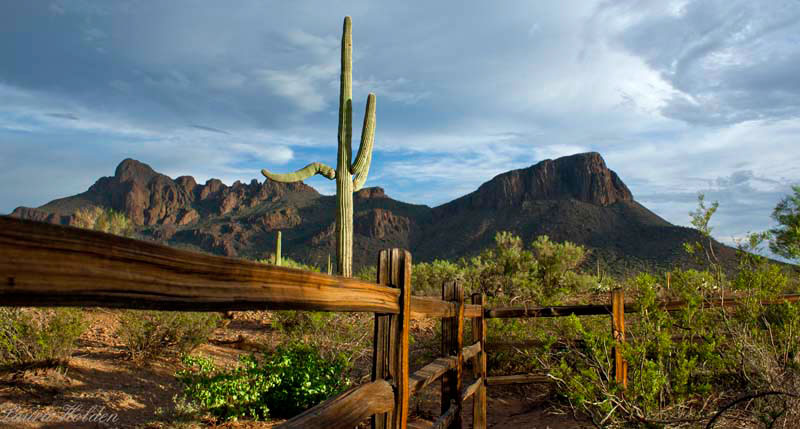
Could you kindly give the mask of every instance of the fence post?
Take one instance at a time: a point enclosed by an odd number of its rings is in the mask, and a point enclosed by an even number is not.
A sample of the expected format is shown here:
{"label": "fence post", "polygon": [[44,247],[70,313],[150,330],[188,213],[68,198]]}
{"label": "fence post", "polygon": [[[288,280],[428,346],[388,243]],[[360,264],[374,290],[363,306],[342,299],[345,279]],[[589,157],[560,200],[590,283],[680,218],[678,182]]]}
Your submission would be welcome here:
{"label": "fence post", "polygon": [[462,407],[461,393],[462,387],[463,359],[462,353],[463,343],[464,297],[463,285],[457,281],[443,283],[442,300],[456,302],[457,312],[456,317],[442,318],[442,355],[447,356],[457,356],[457,363],[455,368],[446,372],[441,378],[441,411],[444,415],[450,407],[451,401],[456,404],[457,412],[455,417],[447,429],[462,429],[462,423],[461,411]]}
{"label": "fence post", "polygon": [[[612,335],[618,345],[625,342],[624,302],[624,293],[622,289],[617,288],[612,291],[611,299],[612,301]],[[615,381],[623,386],[623,388],[627,388],[627,362],[622,358],[621,346],[614,346],[614,358],[615,364],[614,369]]]}
{"label": "fence post", "polygon": [[479,341],[481,345],[481,350],[473,359],[473,374],[476,379],[481,379],[482,383],[478,390],[477,390],[473,399],[473,429],[485,429],[487,425],[486,368],[486,332],[487,334],[486,320],[484,316],[484,294],[476,293],[471,296],[472,304],[481,305],[481,317],[472,319],[472,326],[473,342]]}
{"label": "fence post", "polygon": [[407,424],[409,404],[409,337],[411,282],[411,254],[407,251],[399,248],[380,251],[377,273],[377,283],[400,289],[400,312],[396,314],[375,314],[372,380],[389,379],[394,388],[395,396],[395,406],[391,412],[372,416],[372,428],[384,429],[389,428],[398,429],[405,428]]}

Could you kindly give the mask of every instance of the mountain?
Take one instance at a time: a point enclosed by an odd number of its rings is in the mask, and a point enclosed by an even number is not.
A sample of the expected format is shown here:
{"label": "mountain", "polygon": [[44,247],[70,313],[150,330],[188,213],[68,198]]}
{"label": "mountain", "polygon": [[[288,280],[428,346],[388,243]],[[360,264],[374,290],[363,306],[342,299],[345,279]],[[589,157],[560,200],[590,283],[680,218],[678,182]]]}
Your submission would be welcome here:
{"label": "mountain", "polygon": [[[701,239],[697,230],[672,225],[634,200],[633,195],[617,174],[608,168],[600,154],[591,152],[543,161],[529,167],[500,174],[471,193],[437,207],[410,204],[392,199],[379,187],[366,188],[356,193],[354,200],[354,268],[374,264],[378,250],[389,247],[402,247],[410,250],[416,261],[469,256],[492,244],[497,231],[512,231],[529,243],[538,235],[546,234],[556,241],[572,241],[592,249],[592,261],[600,260],[614,272],[625,272],[631,269],[662,267],[690,264],[681,243]],[[238,181],[229,187],[214,178],[201,185],[188,175],[172,179],[133,159],[125,159],[116,169],[114,176],[101,178],[84,193],[56,200],[37,208],[18,207],[11,216],[67,225],[74,223],[74,211],[89,206],[109,207],[124,213],[131,219],[142,237],[171,245],[231,256],[266,259],[275,247],[276,231],[283,231],[283,254],[295,259],[321,266],[326,263],[328,255],[335,256],[335,197],[322,195],[302,182],[289,184],[252,181],[247,185]],[[715,251],[726,266],[735,262],[735,250],[714,241]]]}

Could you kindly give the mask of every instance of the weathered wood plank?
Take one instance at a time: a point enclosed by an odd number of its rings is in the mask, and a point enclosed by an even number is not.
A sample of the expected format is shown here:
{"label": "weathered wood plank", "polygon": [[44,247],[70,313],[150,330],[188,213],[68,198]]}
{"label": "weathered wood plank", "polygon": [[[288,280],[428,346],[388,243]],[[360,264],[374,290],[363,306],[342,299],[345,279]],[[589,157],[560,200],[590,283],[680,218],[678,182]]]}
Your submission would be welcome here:
{"label": "weathered wood plank", "polygon": [[257,309],[284,309],[394,313],[399,311],[398,290],[363,281],[182,250],[144,241],[130,239],[94,231],[0,216],[0,302],[9,306],[93,306],[171,310],[218,311]]}
{"label": "weathered wood plank", "polygon": [[[409,376],[409,382],[410,394],[412,395],[420,391],[434,382],[448,370],[455,368],[457,361],[457,356],[439,357],[415,372]],[[462,354],[466,360],[479,351],[480,344],[478,343],[462,349]]]}
{"label": "weathered wood plank", "polygon": [[[384,380],[390,377],[390,340],[391,336],[390,321],[390,314],[377,314],[376,312],[375,317],[373,348],[372,381]],[[381,251],[378,256],[377,279],[377,283],[383,285],[389,285],[391,275],[389,263],[389,253],[386,251]],[[384,429],[388,427],[393,418],[393,414],[394,405],[385,413],[379,413],[371,417],[371,427],[374,429]]]}
{"label": "weathered wood plank", "polygon": [[463,357],[462,350],[463,346],[464,302],[464,294],[463,285],[458,281],[444,283],[442,291],[442,299],[455,302],[458,306],[458,316],[442,319],[442,355],[456,355],[455,367],[445,372],[441,379],[441,408],[443,416],[449,411],[451,402],[455,404],[457,412],[447,427],[449,429],[461,429],[462,421],[460,413],[461,407],[462,374],[463,370]]}
{"label": "weathered wood plank", "polygon": [[458,419],[460,412],[458,405],[454,402],[449,403],[449,407],[445,404],[446,411],[436,420],[432,426],[432,429],[444,429],[451,428],[452,426]]}
{"label": "weathered wood plank", "polygon": [[[455,317],[457,309],[456,303],[448,302],[435,297],[421,296],[413,296],[411,299],[411,310],[413,319],[430,318],[436,318]],[[468,318],[476,318],[481,316],[482,312],[482,307],[475,305],[465,305],[464,315]]]}
{"label": "weathered wood plank", "polygon": [[471,384],[464,389],[461,395],[462,403],[467,400],[474,395],[483,384],[483,379],[479,378]]}
{"label": "weathered wood plank", "polygon": [[394,405],[394,394],[391,386],[386,380],[377,380],[351,389],[310,409],[277,427],[281,429],[307,429],[311,428],[328,429],[350,429],[373,414],[385,412],[391,409]]}
{"label": "weathered wood plank", "polygon": [[[582,305],[539,307],[498,307],[485,310],[485,318],[512,318],[535,317],[562,317],[574,314],[579,316],[598,315],[612,315],[612,305],[600,305]],[[739,305],[742,299],[735,297],[713,298],[705,301],[702,305],[706,308],[731,307]],[[800,294],[788,294],[781,296],[777,299],[762,301],[762,305],[769,305],[800,301]],[[685,309],[687,304],[685,301],[667,301],[660,304],[662,309],[672,312]],[[624,313],[637,313],[641,310],[636,304],[624,304]]]}
{"label": "weathered wood plank", "polygon": [[486,378],[486,386],[492,386],[514,384],[548,383],[552,383],[554,381],[545,375],[539,374],[517,374],[519,375],[489,376]]}
{"label": "weathered wood plank", "polygon": [[574,314],[579,316],[586,315],[609,315],[612,308],[608,305],[575,305],[573,306],[528,307],[500,307],[487,309],[485,313],[485,318],[512,318],[535,317],[558,317],[567,316]]}
{"label": "weathered wood plank", "polygon": [[[486,337],[487,329],[485,317],[480,317],[472,320],[472,324],[473,341],[477,341],[480,346],[480,350],[473,360],[473,369],[474,377],[482,381],[473,400],[473,429],[485,429],[487,426],[487,407],[486,384],[485,382],[487,373],[486,352]],[[476,293],[472,295],[471,299],[473,304],[483,308],[485,298],[483,294]]]}
{"label": "weathered wood plank", "polygon": [[627,362],[623,359],[620,344],[625,343],[625,326],[624,317],[625,311],[624,306],[624,293],[622,289],[617,288],[612,291],[611,295],[612,307],[611,328],[613,337],[617,344],[613,349],[615,364],[614,371],[615,381],[620,384],[625,388],[627,387],[627,375],[628,367]]}
{"label": "weathered wood plank", "polygon": [[411,255],[408,251],[401,249],[391,249],[390,264],[392,268],[392,285],[400,289],[400,295],[399,299],[400,307],[399,313],[391,316],[391,320],[393,335],[392,339],[394,356],[391,371],[395,393],[395,404],[392,425],[393,429],[406,429],[409,411],[409,344],[411,297],[411,280],[412,260]]}
{"label": "weathered wood plank", "polygon": [[467,360],[471,359],[477,355],[481,350],[481,345],[480,341],[477,342],[467,347],[463,347],[461,352],[462,356],[462,360],[466,361]]}

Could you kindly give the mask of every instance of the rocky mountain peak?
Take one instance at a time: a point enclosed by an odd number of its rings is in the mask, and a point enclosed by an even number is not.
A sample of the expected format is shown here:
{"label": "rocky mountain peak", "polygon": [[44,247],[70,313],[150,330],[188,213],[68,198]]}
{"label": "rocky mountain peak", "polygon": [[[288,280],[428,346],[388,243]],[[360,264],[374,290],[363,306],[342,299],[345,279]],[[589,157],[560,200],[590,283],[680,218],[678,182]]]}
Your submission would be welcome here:
{"label": "rocky mountain peak", "polygon": [[115,171],[114,177],[120,182],[127,182],[129,181],[143,183],[147,183],[153,178],[158,175],[150,166],[139,161],[129,158],[127,158],[118,165]]}
{"label": "rocky mountain peak", "polygon": [[500,174],[482,185],[474,192],[437,208],[438,212],[449,213],[463,209],[498,209],[521,206],[526,202],[544,200],[555,200],[572,199],[600,206],[608,206],[618,202],[633,202],[633,197],[629,189],[612,170],[608,169],[602,156],[594,151],[559,158],[554,160],[547,159],[529,167]]}

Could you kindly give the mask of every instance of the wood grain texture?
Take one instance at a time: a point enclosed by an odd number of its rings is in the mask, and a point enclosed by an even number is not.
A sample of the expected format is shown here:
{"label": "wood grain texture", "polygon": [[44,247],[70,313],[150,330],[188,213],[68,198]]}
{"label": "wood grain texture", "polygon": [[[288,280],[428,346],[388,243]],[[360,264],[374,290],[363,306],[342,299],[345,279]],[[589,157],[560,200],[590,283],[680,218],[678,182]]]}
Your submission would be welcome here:
{"label": "wood grain texture", "polygon": [[393,336],[391,342],[395,344],[394,349],[395,356],[392,362],[392,376],[395,394],[395,404],[392,425],[394,429],[406,429],[409,411],[409,398],[410,394],[409,383],[409,339],[411,315],[411,278],[412,262],[411,255],[408,251],[401,249],[391,249],[390,264],[392,268],[392,280],[391,285],[400,289],[400,295],[399,299],[400,311],[391,317]]}
{"label": "wood grain texture", "polygon": [[8,306],[93,306],[171,310],[218,311],[257,309],[283,309],[395,313],[399,311],[399,290],[357,280],[176,249],[144,241],[130,239],[94,231],[17,219],[1,216],[0,224],[0,300]]}
{"label": "wood grain texture", "polygon": [[465,361],[473,358],[478,355],[481,350],[481,345],[480,341],[477,342],[467,347],[463,347],[461,352],[462,356],[462,360]]}
{"label": "wood grain texture", "polygon": [[[414,395],[440,378],[446,371],[456,368],[457,356],[449,356],[439,358],[421,368],[409,376],[409,389],[410,395]],[[480,344],[478,343],[462,349],[462,354],[466,360],[478,353]]]}
{"label": "wood grain texture", "polygon": [[394,394],[391,386],[386,380],[377,380],[351,389],[310,409],[277,427],[281,429],[350,429],[373,414],[385,412],[394,406]]}
{"label": "wood grain texture", "polygon": [[483,379],[477,379],[470,385],[463,389],[461,396],[462,403],[472,397],[479,389],[483,384]]}
{"label": "wood grain texture", "polygon": [[[611,315],[613,306],[602,304],[598,305],[583,305],[536,307],[498,307],[485,310],[485,318],[512,318],[535,317],[562,317],[574,314],[579,316],[596,315]],[[742,299],[735,297],[709,299],[703,302],[703,308],[731,307],[739,305]],[[787,294],[775,299],[762,301],[761,305],[769,305],[800,301],[800,294]],[[670,312],[684,310],[688,303],[684,301],[667,301],[660,303],[660,308]],[[641,310],[636,304],[624,304],[624,313],[637,313]]]}
{"label": "wood grain texture", "polygon": [[[485,317],[472,319],[472,328],[473,340],[478,342],[480,349],[473,359],[473,374],[475,378],[481,380],[480,384],[473,400],[473,429],[485,429],[487,426],[487,407],[486,384],[487,369],[486,356],[486,337],[487,329]],[[473,305],[477,305],[483,308],[485,300],[484,294],[477,293],[472,295],[471,300]]]}
{"label": "wood grain texture", "polygon": [[461,407],[462,374],[463,370],[463,356],[462,352],[463,342],[463,330],[464,294],[463,285],[458,281],[444,283],[442,291],[442,299],[457,303],[458,316],[442,319],[442,339],[441,350],[443,355],[456,355],[455,367],[445,372],[441,379],[441,408],[443,416],[449,411],[451,402],[455,405],[457,412],[447,427],[449,429],[461,429],[462,421],[460,413]]}
{"label": "wood grain texture", "polygon": [[[624,293],[622,289],[614,289],[611,294],[612,306],[611,328],[613,337],[618,345],[625,342],[625,325],[624,316],[625,312],[624,297]],[[615,381],[623,386],[623,388],[627,388],[627,373],[628,367],[627,363],[623,358],[620,346],[615,346],[613,351],[615,363],[614,371]]]}
{"label": "wood grain texture", "polygon": [[568,316],[574,314],[579,316],[586,315],[607,315],[611,313],[611,307],[608,305],[572,305],[569,306],[531,307],[499,307],[487,309],[485,313],[485,318],[513,318],[536,317],[559,317]]}
{"label": "wood grain texture", "polygon": [[547,383],[551,383],[555,381],[543,374],[520,374],[516,375],[488,376],[486,380],[486,385],[491,386],[515,384]]}
{"label": "wood grain texture", "polygon": [[[373,348],[372,381],[384,380],[390,378],[390,340],[391,336],[390,323],[390,314],[377,314],[376,312],[375,317]],[[378,256],[377,279],[377,283],[383,285],[388,285],[390,280],[389,251],[381,251]],[[392,408],[385,413],[380,413],[372,416],[371,421],[371,427],[374,429],[384,429],[388,427],[393,418],[394,403]]]}
{"label": "wood grain texture", "polygon": [[457,404],[453,401],[448,404],[445,404],[446,411],[432,424],[432,429],[444,429],[451,428],[456,421],[460,413],[460,411]]}
{"label": "wood grain texture", "polygon": [[[413,319],[430,318],[436,318],[455,317],[457,310],[456,303],[444,301],[435,297],[421,296],[412,296],[411,301],[411,310]],[[482,316],[482,307],[469,304],[465,306],[464,315],[468,318],[477,318]]]}

